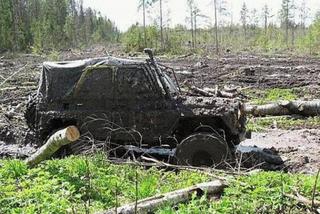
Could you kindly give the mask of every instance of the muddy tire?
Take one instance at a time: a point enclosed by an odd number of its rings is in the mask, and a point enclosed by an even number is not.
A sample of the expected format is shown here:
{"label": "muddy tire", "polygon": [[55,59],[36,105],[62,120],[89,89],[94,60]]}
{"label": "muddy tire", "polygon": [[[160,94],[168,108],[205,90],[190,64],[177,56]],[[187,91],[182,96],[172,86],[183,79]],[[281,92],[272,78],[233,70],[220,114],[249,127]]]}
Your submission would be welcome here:
{"label": "muddy tire", "polygon": [[222,166],[225,161],[230,157],[230,150],[227,143],[220,137],[214,134],[210,133],[196,133],[198,134],[191,135],[184,139],[177,147],[175,155],[177,162],[177,164],[181,165],[202,166],[206,166],[210,167],[215,166]]}

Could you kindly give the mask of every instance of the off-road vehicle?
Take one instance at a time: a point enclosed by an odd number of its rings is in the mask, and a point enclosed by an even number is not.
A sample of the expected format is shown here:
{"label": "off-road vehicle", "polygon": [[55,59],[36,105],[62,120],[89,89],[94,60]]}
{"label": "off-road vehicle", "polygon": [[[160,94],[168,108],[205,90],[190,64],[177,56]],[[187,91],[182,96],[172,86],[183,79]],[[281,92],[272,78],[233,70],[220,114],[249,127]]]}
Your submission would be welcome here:
{"label": "off-road vehicle", "polygon": [[44,62],[38,92],[29,102],[25,117],[29,127],[36,132],[40,143],[44,143],[47,137],[56,130],[71,125],[76,125],[83,136],[83,140],[71,146],[71,153],[78,153],[81,149],[95,145],[105,145],[109,149],[121,147],[132,147],[140,149],[152,149],[156,148],[167,149],[173,152],[178,164],[203,165],[211,165],[219,163],[228,157],[234,146],[240,143],[245,133],[245,117],[242,104],[237,100],[224,98],[191,96],[180,92],[176,82],[172,80],[161,65],[154,60],[151,50],[146,50],[150,57],[145,60],[132,60],[109,57],[67,62]]}

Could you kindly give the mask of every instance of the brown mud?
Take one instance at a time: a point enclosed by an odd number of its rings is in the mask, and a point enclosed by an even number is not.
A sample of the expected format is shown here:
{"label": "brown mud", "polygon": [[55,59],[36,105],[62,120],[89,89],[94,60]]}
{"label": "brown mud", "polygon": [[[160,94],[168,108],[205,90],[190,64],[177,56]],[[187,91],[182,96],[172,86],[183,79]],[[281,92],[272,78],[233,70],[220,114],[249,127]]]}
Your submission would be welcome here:
{"label": "brown mud", "polygon": [[[300,96],[306,99],[313,99],[319,97],[320,91],[320,60],[312,57],[298,57],[282,55],[251,55],[247,54],[233,55],[224,55],[218,59],[214,58],[193,56],[171,59],[161,58],[161,63],[175,69],[179,83],[183,89],[189,84],[201,88],[223,88],[223,87],[244,89],[249,88],[253,90],[257,89],[282,88],[296,88],[301,92]],[[19,157],[25,157],[34,151],[33,140],[26,125],[23,115],[28,96],[35,92],[37,88],[42,62],[48,60],[44,57],[28,54],[21,54],[15,55],[5,54],[0,56],[0,157],[14,156]],[[257,146],[263,148],[271,148],[276,151],[285,162],[285,167],[291,171],[297,172],[313,173],[320,164],[320,131],[311,129],[291,130],[287,131],[275,129],[264,133],[253,133],[252,139],[245,141],[241,145],[250,146]],[[81,52],[63,51],[58,60],[80,59],[99,56],[103,56],[107,53],[106,49],[102,48]]]}

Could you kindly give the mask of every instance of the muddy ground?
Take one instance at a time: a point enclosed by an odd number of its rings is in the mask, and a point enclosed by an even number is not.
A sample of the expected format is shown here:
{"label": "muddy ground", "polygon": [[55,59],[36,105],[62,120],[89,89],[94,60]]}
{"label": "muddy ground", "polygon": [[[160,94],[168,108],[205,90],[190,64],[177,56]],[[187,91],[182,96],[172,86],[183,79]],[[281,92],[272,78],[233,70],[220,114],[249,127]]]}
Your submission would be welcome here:
{"label": "muddy ground", "polygon": [[[216,58],[193,56],[179,57],[171,59],[164,57],[160,59],[161,63],[176,70],[177,77],[182,88],[189,84],[201,88],[222,88],[226,87],[231,88],[259,90],[273,88],[296,88],[302,92],[298,95],[304,99],[311,99],[318,98],[320,93],[320,60],[316,58],[281,55],[271,55],[229,54]],[[0,156],[11,156],[26,157],[35,150],[33,143],[32,136],[28,135],[28,130],[24,120],[25,103],[30,95],[36,91],[42,63],[48,59],[45,57],[28,54],[2,54],[0,58],[0,150]],[[298,172],[313,173],[320,165],[320,131],[309,129],[298,130],[284,130],[274,129],[268,130],[264,133],[253,133],[252,138],[242,143],[245,145],[272,148],[286,161],[284,167],[292,171]],[[107,52],[106,48],[90,49],[86,52],[64,51],[59,58],[60,60],[77,59],[100,56],[105,56]],[[240,98],[246,101],[250,98],[244,94]],[[9,113],[14,110],[13,114]]]}

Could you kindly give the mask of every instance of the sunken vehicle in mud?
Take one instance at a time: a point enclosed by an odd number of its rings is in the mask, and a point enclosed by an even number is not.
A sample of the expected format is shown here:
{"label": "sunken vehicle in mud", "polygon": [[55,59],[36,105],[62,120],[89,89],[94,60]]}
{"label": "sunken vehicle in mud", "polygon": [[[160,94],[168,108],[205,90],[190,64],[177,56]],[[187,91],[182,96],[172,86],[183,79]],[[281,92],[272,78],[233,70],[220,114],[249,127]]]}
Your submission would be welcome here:
{"label": "sunken vehicle in mud", "polygon": [[40,144],[43,144],[50,134],[69,125],[74,125],[78,127],[82,135],[81,140],[71,145],[66,149],[71,153],[80,153],[93,147],[101,147],[109,151],[115,148],[133,148],[140,151],[144,149],[149,150],[165,149],[172,152],[175,162],[182,165],[215,165],[229,158],[234,146],[240,143],[245,134],[245,116],[242,103],[234,99],[230,99],[214,97],[202,97],[189,95],[180,92],[177,81],[173,81],[166,72],[164,68],[155,61],[151,51],[147,50],[149,58],[145,60],[131,60],[109,57],[76,61],[54,63],[50,62],[44,63],[38,91],[29,101],[25,116],[29,127],[35,131]]}

